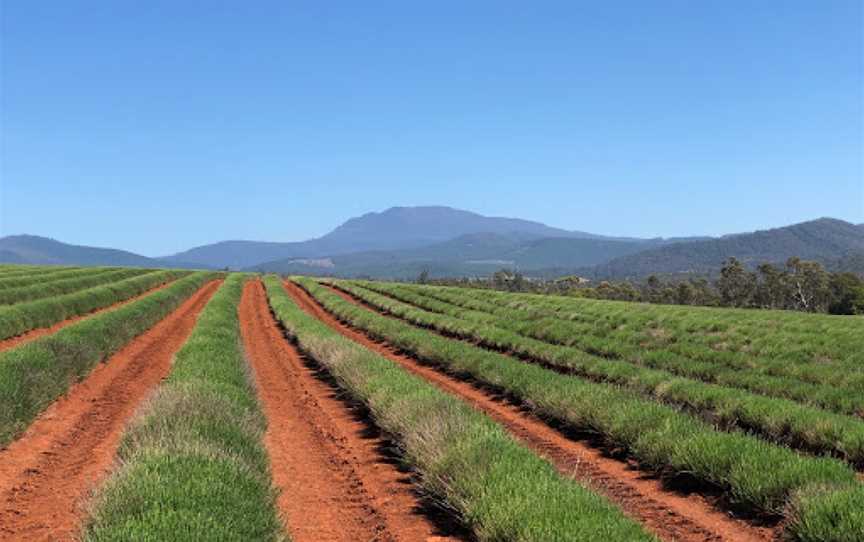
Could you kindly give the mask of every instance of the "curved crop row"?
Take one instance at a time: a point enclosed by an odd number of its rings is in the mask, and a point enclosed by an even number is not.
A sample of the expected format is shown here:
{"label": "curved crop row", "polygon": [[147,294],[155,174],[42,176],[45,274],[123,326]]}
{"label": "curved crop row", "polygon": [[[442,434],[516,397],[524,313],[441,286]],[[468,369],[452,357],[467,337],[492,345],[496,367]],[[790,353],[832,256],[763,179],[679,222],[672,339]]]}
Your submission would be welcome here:
{"label": "curved crop row", "polygon": [[170,286],[115,310],[99,314],[68,326],[55,333],[18,347],[0,353],[0,447],[16,437],[46,407],[67,390],[71,382],[81,379],[99,362],[106,359],[129,341],[152,326],[171,312],[209,280],[215,279],[216,273],[197,272],[177,281]]}
{"label": "curved crop row", "polygon": [[[351,303],[312,280],[297,280],[330,311],[353,325],[422,359],[458,374],[466,374],[483,383],[503,390],[532,408],[540,415],[571,427],[596,433],[615,449],[624,450],[644,467],[670,476],[683,475],[721,488],[728,499],[762,513],[791,515],[796,510],[794,518],[812,513],[806,506],[823,506],[826,517],[843,511],[826,506],[836,491],[847,491],[860,485],[853,470],[837,460],[802,456],[790,450],[741,433],[720,432],[702,421],[668,406],[634,396],[629,392],[608,385],[593,383],[570,377],[456,340],[442,337],[399,320],[387,317]],[[864,518],[854,515],[849,518],[860,532],[864,532]],[[790,525],[789,535],[805,538],[794,521]],[[797,496],[803,492],[811,496],[810,501],[798,501]],[[837,531],[828,539],[843,540],[844,533]]]}
{"label": "curved crop row", "polygon": [[[864,354],[856,347],[864,326],[860,319],[829,315],[807,314],[791,311],[765,311],[738,309],[747,316],[737,323],[733,320],[722,326],[706,328],[701,320],[704,309],[674,318],[655,317],[646,320],[649,325],[641,328],[630,325],[622,336],[630,354],[648,349],[648,356],[671,355],[703,363],[702,367],[723,367],[752,373],[756,376],[775,376],[797,379],[806,383],[831,385],[864,391]],[[554,300],[526,300],[526,307],[542,310],[559,321],[592,325],[598,311],[582,314],[569,305],[564,297],[565,303],[560,305]],[[766,312],[762,319],[751,314]],[[669,340],[673,335],[677,340]],[[639,323],[631,318],[633,324]]]}
{"label": "curved crop row", "polygon": [[76,267],[72,268],[50,268],[43,272],[36,270],[23,273],[16,273],[9,276],[0,276],[0,290],[22,287],[62,279],[79,277],[109,270],[115,270],[120,268],[89,268]]}
{"label": "curved crop row", "polygon": [[197,540],[280,540],[284,538],[276,511],[267,455],[261,441],[266,426],[247,373],[241,342],[237,309],[246,276],[232,274],[211,299],[199,317],[193,333],[176,355],[170,376],[124,432],[118,451],[121,467],[104,483],[93,504],[83,539],[90,542],[182,539]]}
{"label": "curved crop row", "polygon": [[[864,465],[864,420],[836,414],[783,399],[762,396],[735,389],[677,376],[667,372],[587,354],[579,349],[549,344],[511,331],[509,321],[481,312],[476,319],[473,312],[388,285],[339,283],[341,287],[372,305],[415,324],[432,328],[442,333],[477,342],[486,347],[538,362],[548,368],[601,382],[611,383],[637,392],[661,402],[682,407],[697,414],[710,422],[729,428],[741,428],[753,431],[773,441],[821,454],[828,453],[843,458],[859,467]],[[384,292],[391,298],[376,292]]]}
{"label": "curved crop row", "polygon": [[[709,344],[719,340],[724,341],[728,349],[720,352],[737,352],[755,357],[768,357],[782,360],[788,364],[809,364],[823,356],[825,363],[864,361],[864,355],[849,348],[855,345],[860,323],[854,319],[829,315],[811,314],[785,310],[765,310],[680,306],[581,299],[569,296],[541,296],[516,294],[513,298],[515,306],[554,312],[558,317],[593,322],[597,316],[606,316],[600,320],[613,325],[630,322],[655,325],[668,325],[671,330],[690,330],[699,344]],[[806,343],[784,341],[784,336],[807,338]],[[496,300],[511,295],[503,292],[495,292],[491,297]],[[480,291],[471,293],[483,298]]]}
{"label": "curved crop row", "polygon": [[82,290],[88,288],[111,283],[128,278],[157,272],[156,270],[129,268],[123,269],[106,269],[81,276],[49,281],[21,287],[0,290],[0,305],[19,303],[31,301],[44,298],[53,297]]}
{"label": "curved crop row", "polygon": [[276,315],[302,350],[320,363],[356,398],[368,406],[377,424],[399,441],[408,462],[418,470],[427,489],[458,511],[480,540],[512,541],[537,540],[653,540],[640,527],[603,498],[575,483],[559,476],[552,466],[512,439],[501,427],[467,405],[374,353],[343,337],[295,305],[276,277],[267,277],[265,281],[271,305]]}
{"label": "curved crop row", "polygon": [[7,306],[0,306],[0,340],[16,336],[36,328],[47,327],[72,317],[83,315],[93,311],[131,298],[159,285],[189,274],[189,271],[160,271],[130,278],[106,285],[98,286],[55,297]]}
{"label": "curved crop row", "polygon": [[32,275],[39,275],[74,269],[81,269],[81,267],[75,266],[36,265],[12,264],[9,264],[0,266],[0,280],[4,280],[10,278]]}
{"label": "curved crop row", "polygon": [[[548,337],[618,356],[642,356],[648,361],[675,358],[680,363],[700,363],[699,368],[708,374],[727,368],[762,376],[790,377],[810,384],[826,384],[864,391],[864,354],[857,346],[864,324],[860,319],[782,311],[759,311],[739,309],[716,309],[700,307],[675,307],[619,302],[596,301],[555,296],[543,296],[460,289],[460,296],[499,312],[521,312],[520,320],[534,320],[538,330],[547,329]],[[437,294],[447,294],[448,288],[423,288]]]}
{"label": "curved crop row", "polygon": [[[859,369],[839,369],[835,367],[822,367],[817,362],[809,365],[820,373],[832,373],[839,376],[825,377],[825,382],[816,382],[789,375],[784,376],[770,371],[759,371],[758,366],[781,363],[764,358],[748,362],[748,369],[700,359],[695,354],[691,357],[667,350],[644,351],[624,344],[615,337],[592,338],[583,328],[570,321],[541,316],[510,308],[506,301],[494,302],[478,300],[475,296],[443,289],[422,288],[422,293],[444,303],[454,304],[474,312],[465,313],[474,317],[484,314],[493,315],[505,327],[522,335],[548,343],[580,350],[584,353],[612,360],[619,360],[668,372],[680,376],[778,398],[786,398],[802,404],[817,406],[841,414],[864,416],[864,373]],[[673,345],[689,336],[688,331],[677,331],[675,335],[668,335],[664,340]],[[364,283],[369,288],[387,288],[380,284]],[[843,383],[826,383],[827,381],[843,379]],[[631,323],[624,326],[631,329],[635,325]],[[646,333],[654,333],[649,328]]]}

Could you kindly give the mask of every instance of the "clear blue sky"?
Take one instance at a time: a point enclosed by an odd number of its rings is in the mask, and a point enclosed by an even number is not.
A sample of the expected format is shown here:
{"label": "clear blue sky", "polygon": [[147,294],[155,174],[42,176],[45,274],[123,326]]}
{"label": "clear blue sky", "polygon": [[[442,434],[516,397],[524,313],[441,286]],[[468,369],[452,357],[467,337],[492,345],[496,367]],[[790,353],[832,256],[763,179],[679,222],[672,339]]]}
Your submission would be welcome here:
{"label": "clear blue sky", "polygon": [[0,184],[0,234],[29,233],[159,255],[222,239],[298,240],[322,234],[351,216],[396,205],[444,204],[488,214],[536,219],[555,226],[607,234],[640,236],[726,233],[787,224],[825,215],[864,223],[864,141],[862,1],[528,1],[365,2],[67,1],[3,0],[2,5],[2,166]]}

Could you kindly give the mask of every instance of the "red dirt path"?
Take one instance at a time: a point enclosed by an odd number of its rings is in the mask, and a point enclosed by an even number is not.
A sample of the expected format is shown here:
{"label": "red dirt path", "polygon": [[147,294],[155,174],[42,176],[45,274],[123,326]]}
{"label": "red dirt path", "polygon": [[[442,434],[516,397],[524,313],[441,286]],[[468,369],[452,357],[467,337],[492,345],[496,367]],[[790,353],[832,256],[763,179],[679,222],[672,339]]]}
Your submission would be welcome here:
{"label": "red dirt path", "polygon": [[167,317],[121,349],[105,363],[98,366],[81,382],[73,386],[67,394],[47,408],[21,437],[0,452],[0,539],[7,540],[47,541],[74,539],[80,527],[83,501],[110,470],[123,428],[138,406],[169,372],[175,353],[190,335],[198,316],[222,281],[213,281],[204,286]]}
{"label": "red dirt path", "polygon": [[333,387],[317,376],[314,368],[307,365],[294,347],[288,342],[270,311],[263,286],[259,280],[246,284],[240,307],[241,330],[247,354],[268,424],[264,442],[270,456],[274,483],[281,491],[277,503],[288,532],[294,542],[343,541],[441,541],[458,539],[421,512],[421,503],[410,480],[382,450],[387,444],[357,412],[339,397]]}
{"label": "red dirt path", "polygon": [[116,309],[145,297],[150,294],[167,287],[173,282],[173,280],[161,284],[133,297],[105,307],[99,308],[86,314],[73,317],[56,323],[49,327],[33,329],[20,335],[0,340],[0,352],[13,348],[44,336],[52,334],[67,326],[94,315],[104,312]]}
{"label": "red dirt path", "polygon": [[[364,333],[340,321],[328,312],[311,296],[296,284],[286,280],[284,287],[299,306],[345,336],[380,354],[451,394],[458,396],[502,425],[521,442],[551,462],[563,475],[576,479],[607,497],[663,540],[690,541],[768,541],[776,536],[776,529],[758,527],[732,517],[714,507],[701,494],[685,495],[665,489],[661,481],[648,476],[624,462],[605,456],[602,451],[578,440],[572,440],[517,406],[505,402],[490,391],[458,379],[397,351],[385,343],[374,341]],[[360,301],[337,289],[330,289],[352,303],[364,306]]]}

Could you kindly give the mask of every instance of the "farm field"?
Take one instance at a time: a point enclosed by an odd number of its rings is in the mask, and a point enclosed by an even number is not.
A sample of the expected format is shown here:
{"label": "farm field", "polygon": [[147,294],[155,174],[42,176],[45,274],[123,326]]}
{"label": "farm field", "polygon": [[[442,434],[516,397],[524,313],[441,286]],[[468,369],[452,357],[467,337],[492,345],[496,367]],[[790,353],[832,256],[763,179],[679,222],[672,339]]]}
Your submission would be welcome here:
{"label": "farm field", "polygon": [[782,312],[661,306],[408,284],[201,271],[3,265],[0,269],[0,540],[177,540],[412,541],[477,540],[864,541],[864,319]]}

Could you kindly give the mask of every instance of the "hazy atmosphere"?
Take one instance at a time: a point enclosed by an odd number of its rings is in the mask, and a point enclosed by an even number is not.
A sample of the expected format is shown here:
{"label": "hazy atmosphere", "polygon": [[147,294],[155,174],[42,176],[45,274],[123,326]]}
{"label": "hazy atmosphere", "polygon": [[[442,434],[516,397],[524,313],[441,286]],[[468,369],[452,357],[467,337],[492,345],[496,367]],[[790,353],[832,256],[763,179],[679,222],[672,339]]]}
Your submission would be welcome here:
{"label": "hazy atmosphere", "polygon": [[864,166],[862,148],[862,2],[822,2],[438,2],[424,6],[413,2],[2,2],[2,164],[0,170],[0,235],[30,233],[74,243],[121,248],[156,257],[224,239],[288,241],[320,236],[351,217],[397,205],[449,205],[489,215],[534,219],[559,228],[638,237],[720,234],[786,225],[827,215],[858,224],[864,220]]}

